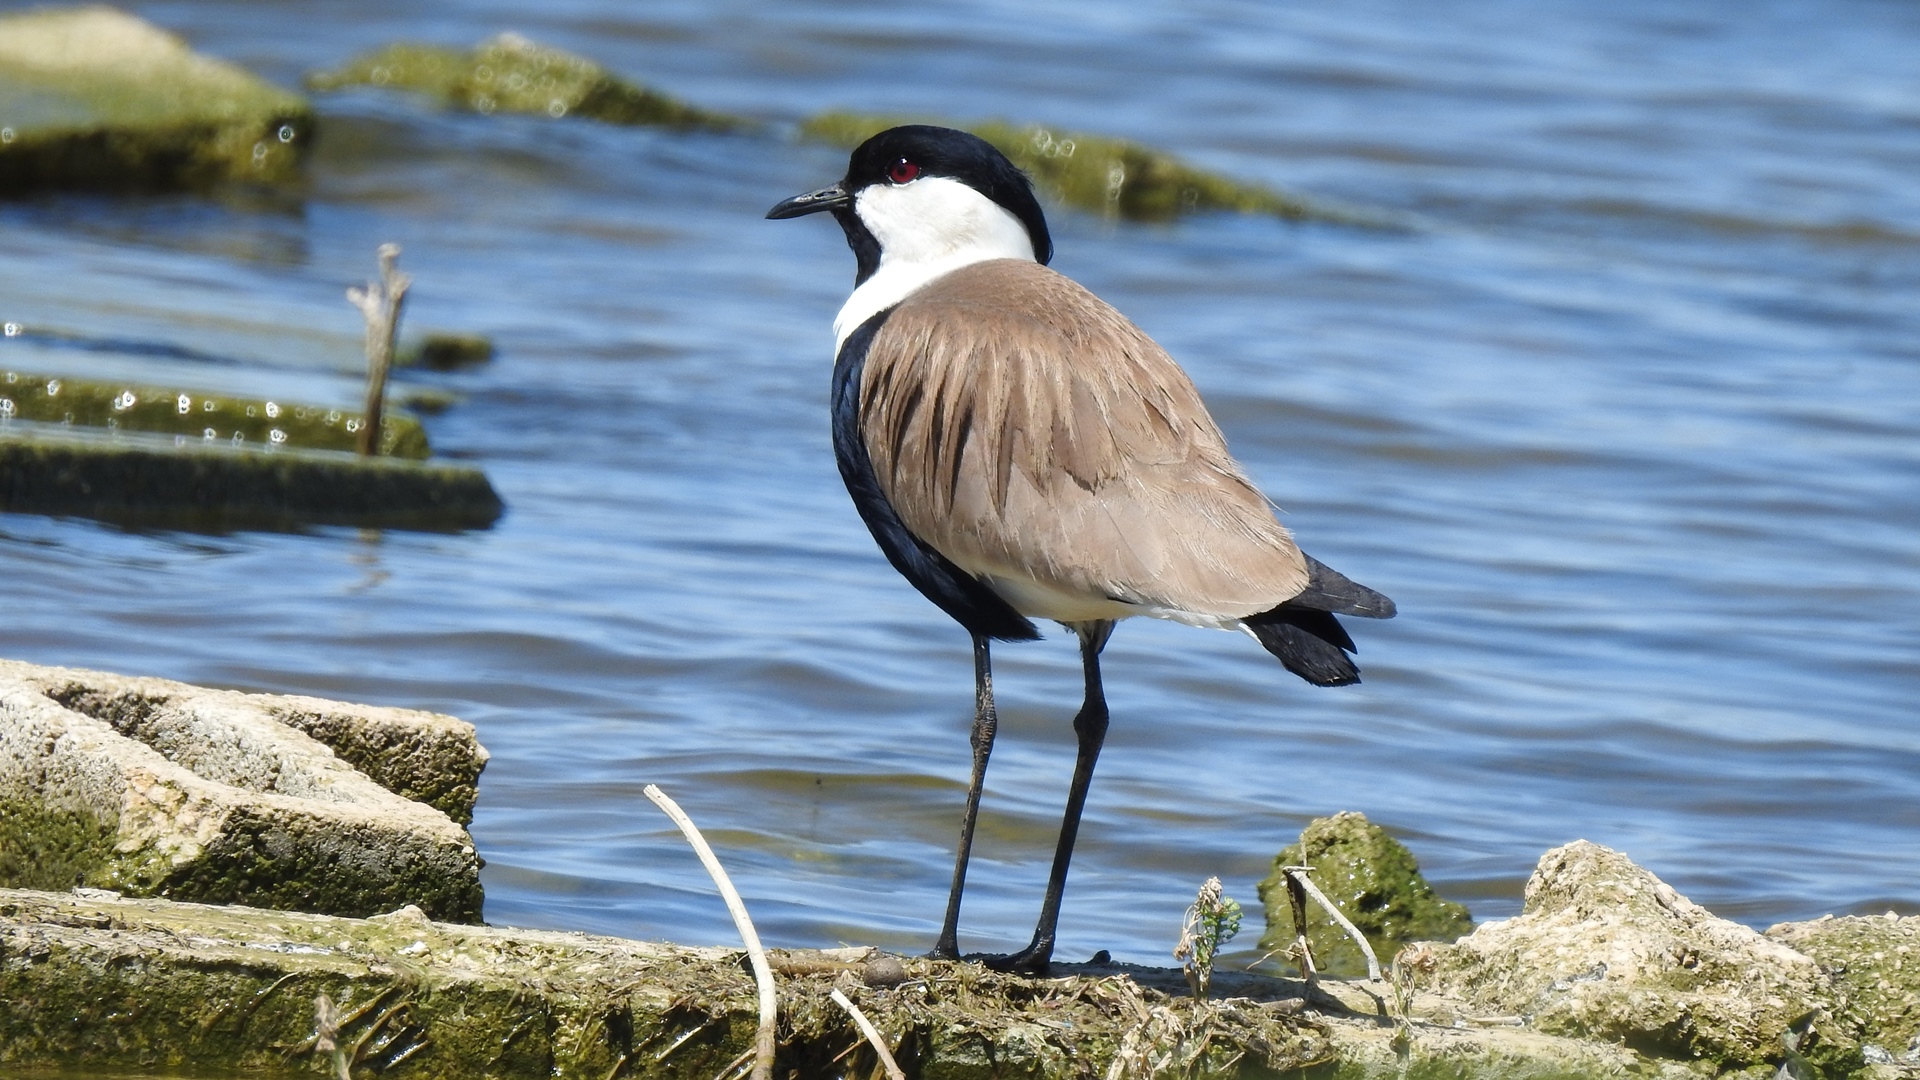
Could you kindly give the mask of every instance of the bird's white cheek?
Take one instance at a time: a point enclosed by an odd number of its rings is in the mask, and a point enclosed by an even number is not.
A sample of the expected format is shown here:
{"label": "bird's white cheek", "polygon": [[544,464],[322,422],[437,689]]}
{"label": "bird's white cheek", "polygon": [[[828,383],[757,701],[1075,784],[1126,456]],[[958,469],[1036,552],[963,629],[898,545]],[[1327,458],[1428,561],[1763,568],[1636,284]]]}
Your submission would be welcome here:
{"label": "bird's white cheek", "polygon": [[944,177],[926,177],[902,186],[875,185],[858,193],[854,208],[880,245],[884,262],[920,264],[966,254],[978,258],[1033,258],[1033,248],[1024,225],[1004,208],[964,183]]}

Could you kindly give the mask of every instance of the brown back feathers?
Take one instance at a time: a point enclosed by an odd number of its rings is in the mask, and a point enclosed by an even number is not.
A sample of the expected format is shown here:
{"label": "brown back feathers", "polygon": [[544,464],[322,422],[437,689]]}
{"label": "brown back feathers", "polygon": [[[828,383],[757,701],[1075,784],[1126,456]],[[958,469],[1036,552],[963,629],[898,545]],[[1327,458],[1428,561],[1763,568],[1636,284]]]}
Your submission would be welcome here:
{"label": "brown back feathers", "polygon": [[1031,261],[997,260],[972,265],[935,280],[898,305],[871,342],[862,377],[860,427],[880,485],[908,528],[964,569],[993,578],[1030,581],[1056,591],[1188,613],[1203,619],[1233,618],[1265,611],[1301,592],[1308,580],[1304,560],[1267,502],[1239,468],[1186,374],[1135,325],[1071,280]]}

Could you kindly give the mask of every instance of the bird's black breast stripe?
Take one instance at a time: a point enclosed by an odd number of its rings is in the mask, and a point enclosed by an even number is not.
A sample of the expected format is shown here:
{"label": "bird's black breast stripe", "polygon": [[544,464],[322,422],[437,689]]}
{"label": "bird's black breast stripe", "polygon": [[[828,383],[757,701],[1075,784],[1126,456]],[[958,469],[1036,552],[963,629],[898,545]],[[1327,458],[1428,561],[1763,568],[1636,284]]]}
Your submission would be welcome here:
{"label": "bird's black breast stripe", "polygon": [[857,510],[890,564],[925,596],[973,634],[1007,641],[1034,640],[1041,636],[1035,626],[979,580],[964,571],[909,531],[881,489],[859,426],[862,373],[871,342],[892,309],[872,316],[849,336],[838,353],[832,379],[831,402],[833,444],[838,467]]}

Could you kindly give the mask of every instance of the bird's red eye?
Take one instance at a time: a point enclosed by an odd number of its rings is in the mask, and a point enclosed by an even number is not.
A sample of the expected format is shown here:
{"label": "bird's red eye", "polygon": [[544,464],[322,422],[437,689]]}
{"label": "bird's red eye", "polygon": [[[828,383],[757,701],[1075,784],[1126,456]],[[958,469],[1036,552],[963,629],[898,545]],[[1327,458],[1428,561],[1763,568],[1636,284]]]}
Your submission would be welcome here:
{"label": "bird's red eye", "polygon": [[889,179],[896,184],[905,184],[917,178],[921,173],[921,167],[907,159],[903,158],[895,162],[888,170]]}

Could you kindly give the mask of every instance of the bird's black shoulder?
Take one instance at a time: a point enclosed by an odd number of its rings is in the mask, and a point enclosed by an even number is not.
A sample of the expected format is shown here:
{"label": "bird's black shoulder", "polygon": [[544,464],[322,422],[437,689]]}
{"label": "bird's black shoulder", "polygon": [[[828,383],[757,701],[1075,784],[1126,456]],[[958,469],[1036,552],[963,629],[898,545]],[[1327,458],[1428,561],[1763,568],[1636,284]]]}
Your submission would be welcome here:
{"label": "bird's black shoulder", "polygon": [[880,486],[859,426],[862,373],[874,337],[891,313],[891,308],[870,318],[845,339],[836,357],[831,390],[832,435],[837,465],[858,512],[891,565],[933,603],[975,635],[1007,641],[1035,640],[1041,636],[1035,626],[977,578],[961,569],[909,530]]}

